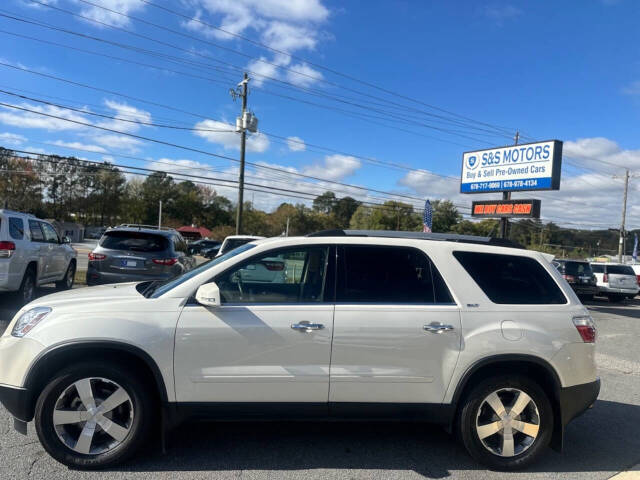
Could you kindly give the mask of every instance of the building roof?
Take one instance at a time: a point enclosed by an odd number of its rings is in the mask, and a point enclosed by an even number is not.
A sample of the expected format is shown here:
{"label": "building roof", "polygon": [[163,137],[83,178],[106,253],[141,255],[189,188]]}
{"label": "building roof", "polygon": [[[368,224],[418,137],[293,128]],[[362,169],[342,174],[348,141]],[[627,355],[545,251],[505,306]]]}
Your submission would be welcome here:
{"label": "building roof", "polygon": [[198,233],[202,238],[206,238],[211,236],[212,232],[208,229],[204,227],[183,226],[176,229],[181,233],[193,234]]}

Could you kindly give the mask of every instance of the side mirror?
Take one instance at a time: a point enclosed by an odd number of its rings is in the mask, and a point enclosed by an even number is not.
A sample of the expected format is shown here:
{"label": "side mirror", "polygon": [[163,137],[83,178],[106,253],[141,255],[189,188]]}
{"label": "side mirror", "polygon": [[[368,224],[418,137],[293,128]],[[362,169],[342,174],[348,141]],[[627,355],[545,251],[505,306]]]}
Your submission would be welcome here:
{"label": "side mirror", "polygon": [[72,242],[71,241],[69,237],[68,236],[64,236],[62,239],[62,243],[64,244],[68,244]]}
{"label": "side mirror", "polygon": [[202,305],[208,307],[216,307],[220,306],[221,302],[220,291],[218,286],[213,282],[199,286],[195,297],[197,302]]}

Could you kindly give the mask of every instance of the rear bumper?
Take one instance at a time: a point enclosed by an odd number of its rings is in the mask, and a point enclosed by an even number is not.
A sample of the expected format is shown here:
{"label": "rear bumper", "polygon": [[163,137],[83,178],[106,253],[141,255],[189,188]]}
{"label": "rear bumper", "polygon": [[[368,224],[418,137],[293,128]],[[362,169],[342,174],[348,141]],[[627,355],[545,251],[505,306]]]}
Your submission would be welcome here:
{"label": "rear bumper", "polygon": [[598,288],[596,285],[592,285],[570,284],[571,287],[577,295],[594,295],[598,293]]}
{"label": "rear bumper", "polygon": [[612,294],[633,295],[637,295],[640,289],[638,287],[632,288],[615,288],[607,286],[598,286],[598,292],[605,294]]}
{"label": "rear bumper", "polygon": [[589,408],[594,404],[600,391],[601,383],[598,377],[596,381],[584,384],[577,385],[569,387],[561,388],[559,394],[559,398],[562,427],[566,426],[570,422]]}
{"label": "rear bumper", "polygon": [[86,281],[88,286],[117,283],[138,282],[142,281],[169,280],[174,276],[170,274],[143,275],[132,273],[117,273],[103,272],[99,271],[94,268],[89,267],[86,276]]}

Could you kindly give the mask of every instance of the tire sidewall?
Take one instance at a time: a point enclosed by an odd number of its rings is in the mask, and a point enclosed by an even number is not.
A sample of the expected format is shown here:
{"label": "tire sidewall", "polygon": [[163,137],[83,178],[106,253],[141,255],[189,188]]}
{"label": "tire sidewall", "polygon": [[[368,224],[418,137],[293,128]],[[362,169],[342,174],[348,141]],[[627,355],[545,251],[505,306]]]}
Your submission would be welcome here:
{"label": "tire sidewall", "polygon": [[[41,443],[45,449],[53,458],[62,463],[73,468],[94,469],[104,468],[123,461],[135,452],[143,442],[149,430],[153,406],[148,387],[135,373],[130,373],[124,365],[119,367],[94,363],[88,363],[64,369],[47,385],[40,395],[36,404],[35,421],[36,430]],[[90,377],[101,377],[115,382],[125,389],[131,400],[134,412],[130,433],[124,441],[112,450],[101,454],[93,455],[80,454],[67,447],[58,437],[53,424],[53,413],[56,402],[62,392],[77,380]]]}
{"label": "tire sidewall", "polygon": [[[482,381],[465,397],[458,421],[458,432],[465,447],[473,458],[495,470],[515,470],[524,468],[533,462],[550,442],[554,424],[552,407],[548,397],[538,384],[526,378],[514,375],[507,375]],[[516,388],[528,394],[536,404],[540,417],[540,428],[539,433],[533,444],[525,451],[513,457],[505,458],[491,453],[482,443],[477,433],[476,426],[476,421],[478,410],[487,396],[493,392],[505,388]]]}
{"label": "tire sidewall", "polygon": [[[29,303],[35,299],[36,295],[36,276],[34,271],[32,268],[28,268],[25,272],[20,288],[18,292],[18,300],[21,305],[25,305]],[[31,297],[27,299],[25,295],[29,281],[31,284]]]}

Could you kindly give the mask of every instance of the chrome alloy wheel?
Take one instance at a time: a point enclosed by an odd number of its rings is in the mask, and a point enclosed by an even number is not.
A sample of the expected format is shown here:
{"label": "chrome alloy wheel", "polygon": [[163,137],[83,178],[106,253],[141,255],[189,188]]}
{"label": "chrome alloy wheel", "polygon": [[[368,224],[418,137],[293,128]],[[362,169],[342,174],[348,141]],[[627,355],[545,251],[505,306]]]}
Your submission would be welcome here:
{"label": "chrome alloy wheel", "polygon": [[512,457],[522,453],[531,447],[538,435],[540,427],[540,417],[538,409],[534,401],[524,391],[514,388],[505,388],[493,392],[484,399],[479,408],[476,419],[476,430],[479,438],[485,448],[494,454],[503,457]]}
{"label": "chrome alloy wheel", "polygon": [[129,395],[122,387],[112,380],[96,377],[91,377],[78,380],[67,387],[58,398],[55,405],[52,419],[57,436],[66,446],[78,453],[95,455],[107,452],[115,448],[123,442],[129,434],[133,423],[134,411],[133,404]]}

